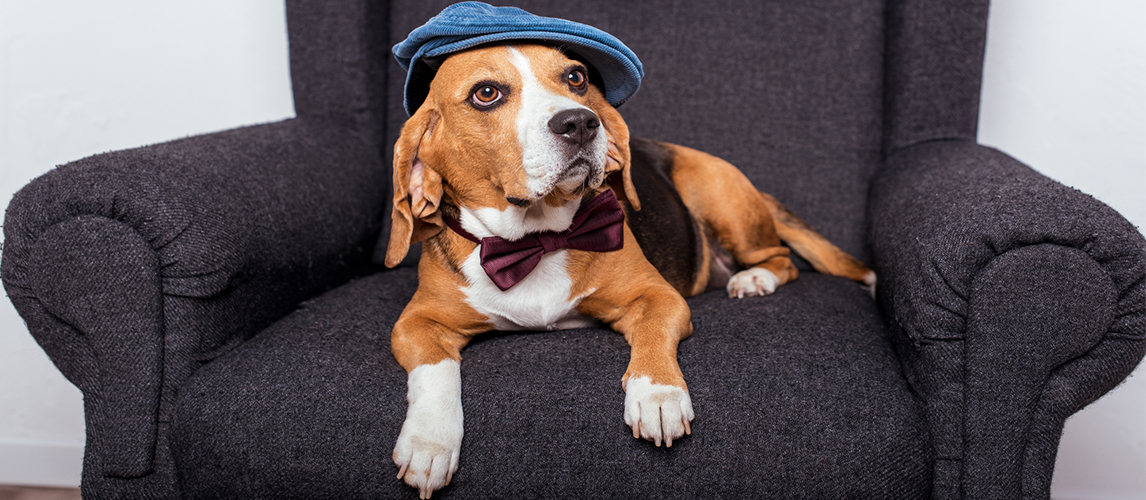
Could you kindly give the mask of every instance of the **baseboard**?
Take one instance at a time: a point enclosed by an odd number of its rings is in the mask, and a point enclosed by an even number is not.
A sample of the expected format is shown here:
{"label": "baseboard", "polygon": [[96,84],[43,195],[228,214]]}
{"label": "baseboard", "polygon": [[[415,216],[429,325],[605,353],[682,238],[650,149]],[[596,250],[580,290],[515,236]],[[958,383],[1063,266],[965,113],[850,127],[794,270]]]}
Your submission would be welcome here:
{"label": "baseboard", "polygon": [[0,439],[0,484],[58,487],[76,487],[80,485],[84,448],[83,443],[68,443],[22,440]]}
{"label": "baseboard", "polygon": [[1123,491],[1125,492],[1103,493],[1082,493],[1070,492],[1062,493],[1052,492],[1051,496],[1052,500],[1138,500],[1143,498],[1140,493]]}

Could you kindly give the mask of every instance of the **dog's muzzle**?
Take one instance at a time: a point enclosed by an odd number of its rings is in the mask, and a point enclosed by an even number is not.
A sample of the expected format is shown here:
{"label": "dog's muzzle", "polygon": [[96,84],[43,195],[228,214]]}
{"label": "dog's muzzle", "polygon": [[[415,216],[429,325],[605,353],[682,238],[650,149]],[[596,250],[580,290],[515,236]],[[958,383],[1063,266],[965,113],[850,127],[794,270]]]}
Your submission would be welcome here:
{"label": "dog's muzzle", "polygon": [[583,190],[589,187],[596,187],[602,174],[603,165],[598,165],[596,146],[601,123],[596,114],[592,110],[576,108],[558,112],[548,122],[548,128],[562,146],[564,157],[568,159],[560,174],[559,187],[567,191]]}
{"label": "dog's muzzle", "polygon": [[566,144],[578,150],[583,148],[595,139],[601,124],[595,113],[587,109],[569,109],[557,113],[549,120],[548,125],[551,132],[557,136]]}

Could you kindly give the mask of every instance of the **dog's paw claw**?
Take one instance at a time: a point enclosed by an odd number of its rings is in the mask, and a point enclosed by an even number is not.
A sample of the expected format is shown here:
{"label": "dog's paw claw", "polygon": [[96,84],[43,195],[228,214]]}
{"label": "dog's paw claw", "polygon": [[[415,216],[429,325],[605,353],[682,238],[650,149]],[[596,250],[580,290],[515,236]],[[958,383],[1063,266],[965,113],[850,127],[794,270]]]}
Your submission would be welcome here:
{"label": "dog's paw claw", "polygon": [[403,433],[399,438],[393,454],[394,463],[400,467],[398,479],[402,479],[410,486],[418,489],[420,498],[427,499],[431,497],[432,493],[450,483],[453,473],[457,470],[460,451],[460,439],[457,444],[430,442],[418,436],[411,437]]}
{"label": "dog's paw claw", "polygon": [[690,422],[695,416],[688,393],[681,387],[651,383],[649,377],[632,377],[626,383],[625,421],[633,430],[634,438],[643,438],[652,442],[659,447],[663,443],[670,448],[674,440],[691,433]]}
{"label": "dog's paw claw", "polygon": [[730,298],[741,298],[753,296],[762,296],[772,294],[779,285],[779,280],[775,274],[766,269],[760,268],[750,268],[739,272],[732,276],[726,285],[726,289]]}

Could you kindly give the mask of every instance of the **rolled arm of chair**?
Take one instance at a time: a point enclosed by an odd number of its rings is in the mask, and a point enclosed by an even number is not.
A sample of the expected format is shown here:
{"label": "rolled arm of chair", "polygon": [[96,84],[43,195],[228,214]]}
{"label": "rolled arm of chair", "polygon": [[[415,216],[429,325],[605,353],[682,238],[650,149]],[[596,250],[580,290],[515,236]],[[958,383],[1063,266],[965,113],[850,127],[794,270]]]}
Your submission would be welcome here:
{"label": "rolled arm of chair", "polygon": [[151,473],[158,426],[167,421],[167,411],[180,383],[202,363],[248,337],[307,298],[369,268],[370,251],[382,222],[388,179],[375,138],[360,136],[326,123],[293,119],[86,158],[60,167],[31,182],[13,198],[5,217],[1,275],[9,297],[51,359],[84,393],[88,435],[85,477],[94,465],[105,477],[138,477]]}
{"label": "rolled arm of chair", "polygon": [[925,401],[937,455],[935,492],[937,498],[1048,498],[1057,447],[1065,419],[1121,382],[1146,354],[1146,243],[1138,230],[1115,211],[1087,195],[1056,183],[1001,152],[966,141],[935,141],[916,145],[893,154],[874,183],[869,206],[869,239],[880,278],[879,303],[891,327],[909,382]]}

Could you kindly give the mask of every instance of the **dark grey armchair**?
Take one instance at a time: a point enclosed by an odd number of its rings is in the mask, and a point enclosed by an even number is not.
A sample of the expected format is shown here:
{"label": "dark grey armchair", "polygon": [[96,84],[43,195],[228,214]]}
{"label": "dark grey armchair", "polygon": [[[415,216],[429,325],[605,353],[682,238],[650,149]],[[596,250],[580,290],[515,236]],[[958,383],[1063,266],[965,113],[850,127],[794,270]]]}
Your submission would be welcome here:
{"label": "dark grey armchair", "polygon": [[[1047,498],[1063,420],[1119,383],[1146,353],[1146,244],[1138,231],[1112,209],[975,142],[987,1],[875,0],[550,3],[532,0],[517,3],[533,13],[582,21],[617,35],[640,56],[648,73],[641,91],[621,108],[633,134],[688,145],[723,157],[881,275],[877,301],[852,282],[808,270],[773,296],[736,301],[714,292],[690,299],[696,333],[679,348],[697,414],[692,434],[666,450],[632,438],[622,419],[623,396],[618,382],[629,353],[622,337],[606,329],[487,335],[462,352],[466,433],[459,472],[434,498]],[[292,80],[298,118],[83,159],[45,174],[18,193],[7,209],[1,273],[6,291],[41,346],[83,394],[88,434],[83,476],[84,498],[412,498],[417,494],[398,480],[389,456],[405,414],[405,374],[389,353],[389,329],[417,286],[412,265],[384,271],[372,259],[388,215],[390,148],[405,117],[401,104],[402,75],[388,48],[448,3],[422,0],[287,0]]]}

